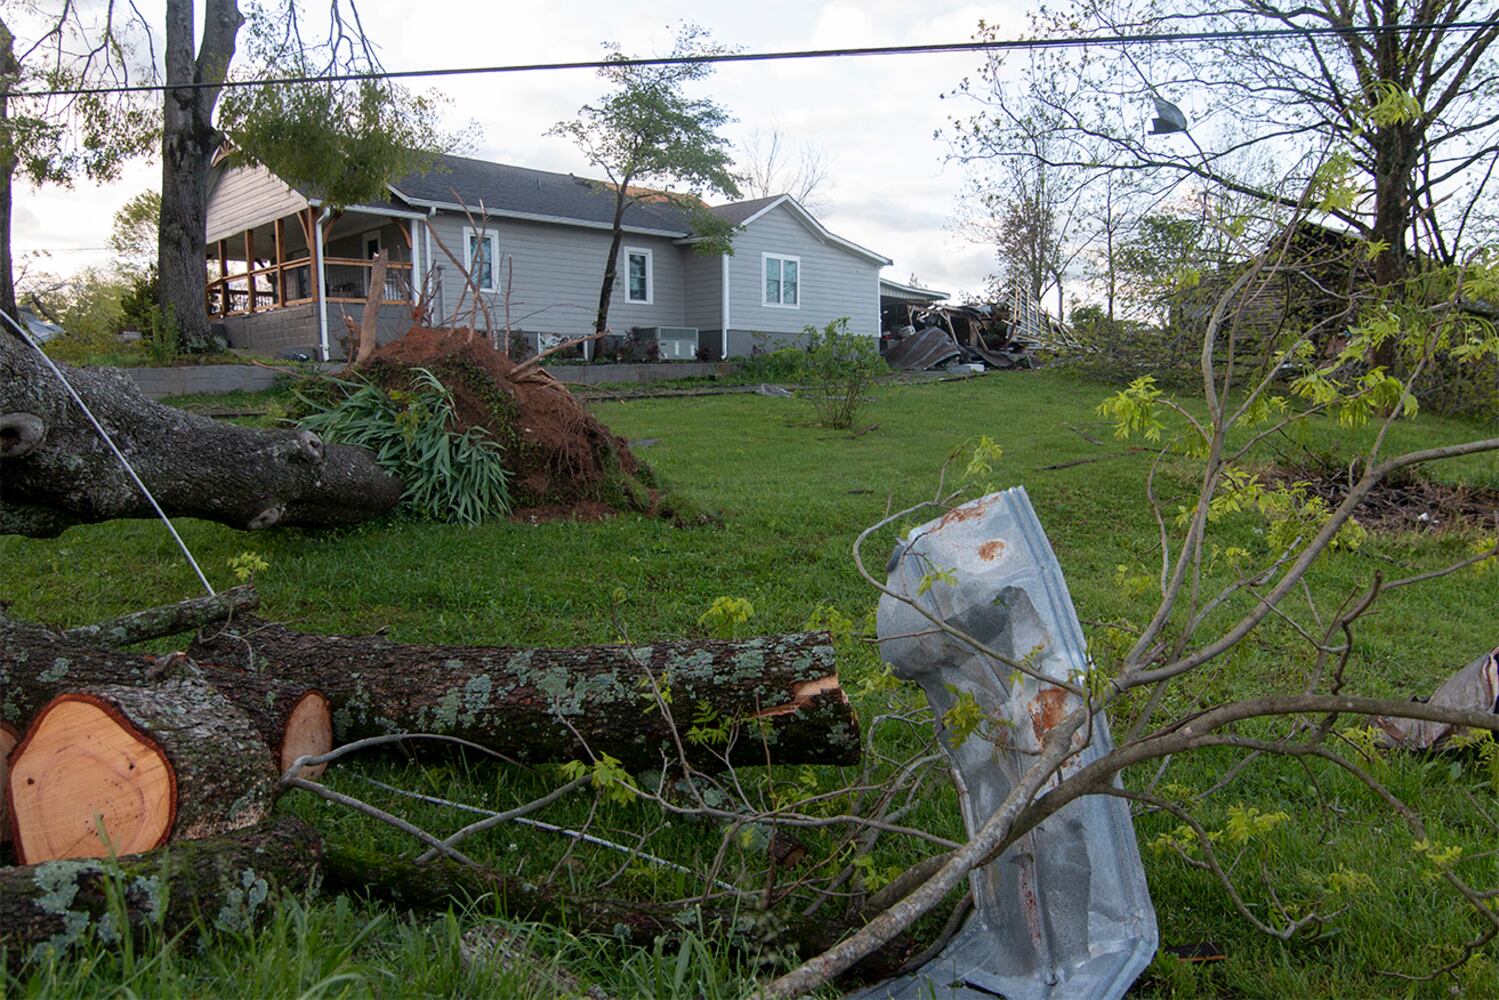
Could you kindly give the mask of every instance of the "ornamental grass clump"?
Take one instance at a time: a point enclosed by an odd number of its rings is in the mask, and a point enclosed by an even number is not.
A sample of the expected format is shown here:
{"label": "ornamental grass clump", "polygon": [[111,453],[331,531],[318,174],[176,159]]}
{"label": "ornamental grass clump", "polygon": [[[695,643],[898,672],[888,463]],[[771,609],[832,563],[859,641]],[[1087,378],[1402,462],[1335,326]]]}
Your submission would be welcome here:
{"label": "ornamental grass clump", "polygon": [[504,465],[502,449],[482,427],[473,426],[461,432],[453,431],[455,406],[451,391],[428,369],[413,367],[411,389],[386,391],[364,380],[328,379],[329,394],[296,393],[307,411],[298,422],[328,442],[368,448],[382,468],[400,477],[405,487],[402,504],[423,518],[471,526],[511,512],[510,477]]}

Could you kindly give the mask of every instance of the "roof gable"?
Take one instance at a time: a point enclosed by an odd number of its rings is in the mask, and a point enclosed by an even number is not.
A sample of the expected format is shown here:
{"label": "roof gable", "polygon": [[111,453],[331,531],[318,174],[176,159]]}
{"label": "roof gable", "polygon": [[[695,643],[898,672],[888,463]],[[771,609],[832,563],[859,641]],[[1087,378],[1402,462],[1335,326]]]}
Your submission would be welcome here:
{"label": "roof gable", "polygon": [[742,227],[748,227],[778,208],[785,208],[821,241],[883,266],[893,263],[890,259],[831,232],[790,194],[775,196],[713,207],[710,211],[718,217]]}

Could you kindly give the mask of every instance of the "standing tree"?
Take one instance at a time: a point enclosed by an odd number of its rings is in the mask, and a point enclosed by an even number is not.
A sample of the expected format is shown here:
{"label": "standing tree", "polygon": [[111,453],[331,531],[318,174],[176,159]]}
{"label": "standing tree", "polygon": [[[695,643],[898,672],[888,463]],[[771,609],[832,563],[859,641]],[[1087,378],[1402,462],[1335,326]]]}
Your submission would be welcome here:
{"label": "standing tree", "polygon": [[[713,71],[710,63],[690,62],[648,66],[627,65],[618,45],[610,42],[610,62],[618,62],[599,71],[616,88],[599,103],[582,106],[577,118],[556,124],[547,134],[571,138],[592,165],[604,173],[614,196],[611,245],[606,257],[594,333],[604,334],[622,240],[625,213],[632,204],[663,201],[690,213],[700,254],[732,253],[733,226],[709,212],[700,195],[715,191],[734,198],[739,195],[738,180],[731,171],[731,146],[718,131],[731,120],[727,111],[711,99],[688,97],[683,86],[705,78]],[[716,55],[727,50],[711,42],[705,30],[694,24],[682,24],[668,59],[688,59]],[[691,190],[687,195],[654,189],[684,184]]]}
{"label": "standing tree", "polygon": [[831,178],[825,149],[810,143],[803,143],[793,158],[785,147],[783,132],[777,127],[768,132],[753,130],[747,142],[741,145],[739,167],[744,196],[756,199],[788,194],[809,210],[826,206],[825,188]]}
{"label": "standing tree", "polygon": [[154,67],[134,65],[134,54],[147,29],[136,10],[117,10],[112,0],[100,11],[85,11],[70,2],[54,13],[27,5],[6,13],[13,21],[0,20],[0,312],[16,317],[12,240],[13,181],[18,174],[34,184],[68,184],[80,176],[99,181],[113,179],[123,161],[149,150],[155,139],[155,116],[136,94],[104,94],[33,96],[29,92],[126,85],[134,82],[133,72],[153,79]]}
{"label": "standing tree", "polygon": [[[1359,5],[1320,0],[1292,7],[1262,0],[1238,4],[1193,0],[1169,8],[1140,0],[1076,0],[1037,16],[1036,31],[1077,37],[1217,32],[1213,39],[1146,46],[1102,42],[1071,54],[1054,51],[1038,56],[1027,77],[1042,73],[1056,85],[1040,95],[1050,112],[1039,117],[1014,114],[1008,107],[1029,85],[1015,82],[1001,60],[991,60],[962,92],[981,101],[982,109],[958,129],[967,156],[1002,157],[1043,130],[1055,143],[1049,164],[1075,166],[1145,175],[1159,186],[1201,183],[1295,208],[1280,191],[1300,191],[1319,170],[1322,190],[1314,207],[1369,241],[1377,283],[1388,288],[1404,277],[1417,245],[1435,262],[1456,263],[1476,240],[1472,222],[1491,190],[1493,158],[1499,153],[1499,118],[1492,113],[1499,63],[1492,46],[1499,33],[1494,7],[1465,0],[1405,0]],[[1181,102],[1188,112],[1189,132],[1144,128],[1154,96]],[[1289,186],[1276,188],[1256,179],[1256,159],[1299,164]],[[1326,34],[1263,35],[1266,28],[1330,31]],[[981,24],[980,38],[997,39],[997,28]]]}
{"label": "standing tree", "polygon": [[326,75],[329,81],[234,88],[222,102],[244,20],[236,0],[205,0],[202,41],[195,43],[195,14],[193,0],[168,0],[166,30],[166,90],[163,107],[163,170],[158,262],[161,312],[174,318],[184,348],[204,349],[210,338],[203,288],[209,170],[226,137],[243,159],[264,164],[289,184],[315,191],[333,207],[384,195],[386,182],[426,166],[431,150],[448,142],[435,126],[437,104],[381,80],[338,81],[330,78],[350,74],[377,74],[381,68],[352,3],[334,0],[327,37],[309,42],[302,33],[297,5],[289,0],[280,7],[251,10],[248,75],[255,77]]}

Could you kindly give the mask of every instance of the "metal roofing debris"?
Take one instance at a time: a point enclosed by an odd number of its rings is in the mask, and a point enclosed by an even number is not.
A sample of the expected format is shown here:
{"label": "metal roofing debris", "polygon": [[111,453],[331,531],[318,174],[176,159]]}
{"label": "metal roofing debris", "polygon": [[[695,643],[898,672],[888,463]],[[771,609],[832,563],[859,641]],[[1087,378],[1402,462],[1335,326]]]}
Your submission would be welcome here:
{"label": "metal roofing debris", "polygon": [[[1045,732],[1083,704],[1076,694],[1018,673],[934,627],[911,603],[1015,661],[1028,660],[1044,677],[1079,681],[1092,669],[1062,572],[1023,487],[982,497],[916,529],[896,548],[889,565],[888,588],[905,599],[882,596],[877,616],[882,655],[901,677],[921,683],[939,721],[963,693],[971,694],[987,717],[1005,721],[993,731],[977,731],[956,746],[943,737],[969,835],[988,820],[1032,761]],[[861,1000],[921,996],[967,1000],[1120,997],[1155,955],[1159,936],[1126,800],[1095,794],[1067,805],[970,878],[976,910],[962,930],[940,954],[914,973],[853,994]],[[1061,770],[1067,775],[1113,749],[1106,721],[1099,715],[1076,738],[1091,737]],[[933,567],[950,568],[956,580],[923,586]]]}
{"label": "metal roofing debris", "polygon": [[940,328],[932,327],[907,335],[889,347],[885,354],[885,360],[891,367],[904,371],[924,371],[947,363],[962,356],[962,351],[950,333]]}
{"label": "metal roofing debris", "polygon": [[882,299],[888,299],[898,302],[923,303],[933,303],[950,299],[949,293],[908,284],[903,284],[887,279],[881,278],[879,284],[880,295]]}

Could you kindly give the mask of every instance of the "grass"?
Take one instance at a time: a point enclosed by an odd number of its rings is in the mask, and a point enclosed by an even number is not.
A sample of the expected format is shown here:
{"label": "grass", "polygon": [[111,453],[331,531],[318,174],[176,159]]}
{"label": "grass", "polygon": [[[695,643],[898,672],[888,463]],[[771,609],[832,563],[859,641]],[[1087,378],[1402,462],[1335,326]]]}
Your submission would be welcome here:
{"label": "grass", "polygon": [[[1128,581],[1152,572],[1156,534],[1142,487],[1151,456],[1114,440],[1093,408],[1108,388],[1046,370],[942,384],[878,387],[857,435],[816,429],[805,402],[748,395],[633,400],[594,407],[617,434],[657,442],[639,451],[675,487],[725,515],[723,528],[680,529],[635,515],[603,523],[493,524],[476,529],[394,520],[327,534],[282,529],[252,536],[199,521],[178,526],[216,585],[232,583],[228,560],[254,550],[271,564],[257,580],[265,614],[312,630],[356,632],[386,627],[395,641],[551,646],[618,640],[621,626],[634,641],[703,634],[697,619],[718,596],[748,598],[755,610],[748,631],[797,630],[822,606],[863,621],[876,599],[854,570],[848,548],[861,528],[935,491],[940,465],[959,443],[985,433],[1006,448],[991,485],[1024,484],[1040,514],[1085,623],[1140,621],[1153,604]],[[1350,872],[1347,909],[1323,935],[1283,943],[1255,934],[1204,874],[1152,845],[1177,823],[1146,814],[1136,821],[1164,945],[1216,942],[1228,958],[1207,966],[1160,959],[1137,987],[1142,996],[1296,996],[1405,994],[1407,986],[1378,970],[1418,971],[1442,962],[1478,925],[1436,882],[1404,827],[1370,794],[1326,768],[1259,761],[1199,811],[1209,829],[1227,829],[1233,806],[1250,805],[1288,818],[1243,846],[1236,872],[1256,909],[1268,902],[1257,872],[1270,872],[1282,900],[1310,900],[1336,871]],[[215,937],[207,948],[149,943],[131,964],[100,950],[40,972],[6,990],[17,995],[201,995],[252,984],[257,995],[364,996],[400,991],[412,995],[546,995],[550,989],[534,968],[506,981],[477,980],[456,961],[458,929],[494,913],[488,900],[450,918],[410,917],[365,904],[313,897],[283,902],[265,929],[244,938]],[[0,539],[1,593],[15,615],[69,626],[194,594],[194,579],[159,524],[130,522],[72,529],[57,540]],[[1492,645],[1499,574],[1464,574],[1387,595],[1356,633],[1351,689],[1381,695],[1426,694],[1449,673]],[[750,971],[704,934],[649,951],[576,938],[557,928],[533,928],[535,951],[617,995],[737,995]],[[1465,848],[1464,871],[1488,886],[1499,880],[1490,829],[1473,804],[1499,816],[1494,776],[1477,758],[1379,760],[1392,789],[1423,807],[1436,842]],[[472,804],[504,809],[556,783],[556,777],[452,759],[416,762],[377,758],[334,772],[332,783],[436,830],[458,826],[462,818],[375,790],[360,775]],[[625,869],[612,890],[665,900],[693,891],[693,881],[602,851],[571,851],[553,835],[509,827],[474,842],[476,857],[535,878],[551,872],[584,888]],[[1191,711],[1196,701],[1248,695],[1292,682],[1305,666],[1288,627],[1268,627],[1174,698],[1167,711]],[[1374,537],[1360,550],[1325,557],[1312,583],[1338,595],[1371,579],[1434,567],[1473,544],[1471,535]],[[326,837],[399,853],[411,847],[396,832],[294,794],[282,805],[314,820]],[[719,847],[720,829],[680,823],[654,833],[644,849],[701,870]],[[1173,760],[1158,787],[1203,791],[1237,758],[1220,752]],[[1493,429],[1425,416],[1394,431],[1392,448],[1472,439]],[[1409,987],[1415,996],[1499,992],[1493,964],[1471,963],[1453,980]],[[880,667],[866,646],[839,666],[867,718],[890,695],[863,688]],[[642,805],[603,805],[595,831],[621,840],[657,824]],[[910,821],[952,836],[960,831],[950,791],[937,792]],[[1481,456],[1450,464],[1440,475],[1499,486],[1499,457]],[[1170,505],[1189,491],[1190,462],[1170,460],[1162,480]],[[1264,548],[1248,518],[1224,525],[1222,544]],[[574,797],[545,812],[552,823],[583,823],[590,803]],[[902,868],[924,852],[892,842],[875,856],[881,868]],[[1346,450],[1358,435],[1319,426],[1308,448]],[[1089,638],[1103,660],[1120,633],[1090,623]],[[895,531],[871,545],[870,564],[880,566]],[[1155,771],[1126,777],[1143,786]]]}

